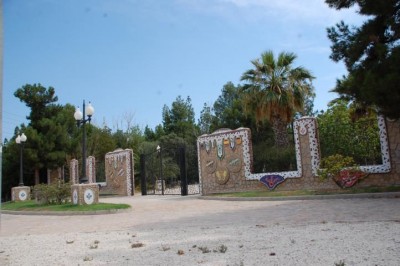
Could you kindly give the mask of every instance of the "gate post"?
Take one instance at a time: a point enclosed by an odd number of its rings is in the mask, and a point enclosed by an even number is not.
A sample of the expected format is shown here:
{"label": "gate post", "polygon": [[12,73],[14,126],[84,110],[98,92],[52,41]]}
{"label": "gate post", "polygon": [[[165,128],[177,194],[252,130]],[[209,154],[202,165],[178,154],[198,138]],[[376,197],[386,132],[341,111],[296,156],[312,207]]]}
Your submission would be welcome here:
{"label": "gate post", "polygon": [[186,171],[186,167],[185,152],[185,148],[184,146],[179,148],[179,155],[180,167],[181,185],[181,195],[184,196],[188,195],[188,188]]}
{"label": "gate post", "polygon": [[148,195],[147,194],[147,187],[146,180],[145,163],[145,154],[141,154],[140,157],[141,176],[141,192],[142,196]]}

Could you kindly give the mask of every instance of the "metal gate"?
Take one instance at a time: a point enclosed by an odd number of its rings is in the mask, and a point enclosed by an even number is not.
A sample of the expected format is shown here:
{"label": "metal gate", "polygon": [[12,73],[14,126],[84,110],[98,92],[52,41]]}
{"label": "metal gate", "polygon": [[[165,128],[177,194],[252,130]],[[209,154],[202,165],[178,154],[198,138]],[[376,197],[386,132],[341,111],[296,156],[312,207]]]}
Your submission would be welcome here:
{"label": "metal gate", "polygon": [[140,158],[141,172],[140,174],[141,178],[141,191],[142,195],[180,195],[185,196],[191,194],[198,194],[200,190],[192,187],[197,185],[192,183],[189,190],[186,165],[186,156],[185,147],[181,147],[172,149],[163,149],[158,146],[156,151],[149,154],[141,154]]}

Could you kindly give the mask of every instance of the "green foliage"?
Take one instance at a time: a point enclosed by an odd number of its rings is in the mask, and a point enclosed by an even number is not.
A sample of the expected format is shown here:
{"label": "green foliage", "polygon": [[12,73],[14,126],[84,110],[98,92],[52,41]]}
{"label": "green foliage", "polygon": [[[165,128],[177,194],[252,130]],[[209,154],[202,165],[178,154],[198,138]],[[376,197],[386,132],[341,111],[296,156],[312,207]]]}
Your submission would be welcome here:
{"label": "green foliage", "polygon": [[[179,95],[171,106],[171,108],[165,105],[163,109],[163,131],[158,126],[154,135],[159,136],[158,140],[159,144],[164,151],[170,150],[175,151],[180,147],[185,147],[186,151],[186,158],[187,176],[189,181],[194,180],[198,181],[198,167],[196,145],[196,140],[200,133],[199,127],[195,123],[195,114],[192,106],[190,97],[187,97],[185,101]],[[165,153],[165,161],[169,157],[173,158],[174,155]],[[178,169],[171,164],[171,172],[176,172]],[[171,162],[175,160],[172,158]],[[164,161],[164,154],[163,159]]]}
{"label": "green foliage", "polygon": [[211,126],[213,118],[212,107],[208,106],[205,102],[203,108],[204,109],[202,109],[198,123],[199,128],[200,132],[200,135],[205,134],[210,134],[211,132]]}
{"label": "green foliage", "polygon": [[[76,122],[73,117],[74,107],[68,104],[64,106],[55,104],[58,99],[55,95],[55,91],[53,87],[46,88],[38,84],[31,85],[27,84],[15,91],[14,95],[17,97],[31,109],[30,114],[27,118],[30,120],[28,126],[22,125],[19,131],[24,132],[28,139],[25,145],[24,152],[24,173],[26,184],[32,184],[37,180],[39,180],[39,174],[42,169],[55,169],[66,164],[68,159],[68,155],[76,153],[75,148],[79,145],[74,145],[77,134]],[[5,170],[12,172],[7,165]],[[31,173],[35,173],[35,181]],[[28,176],[25,172],[29,173]]]}
{"label": "green foliage", "polygon": [[352,157],[359,165],[368,165],[381,163],[381,156],[379,132],[376,115],[372,113],[367,116],[355,116],[355,109],[345,101],[337,101],[330,104],[329,109],[325,112],[318,115],[318,126],[322,157],[325,157],[336,154],[340,154]]}
{"label": "green foliage", "polygon": [[198,126],[195,123],[195,114],[192,106],[190,97],[187,97],[184,101],[181,96],[178,96],[172,104],[171,108],[165,105],[163,108],[162,117],[163,115],[163,126],[165,134],[174,133],[183,138],[188,139],[192,139],[194,142],[199,134]]}
{"label": "green foliage", "polygon": [[367,106],[377,106],[380,112],[389,117],[396,118],[400,118],[400,90],[398,89],[400,85],[400,66],[398,63],[400,60],[400,26],[399,19],[400,5],[398,0],[387,0],[383,1],[369,0],[360,1],[356,0],[324,0],[329,6],[338,10],[357,5],[359,8],[358,14],[366,16],[365,22],[359,27],[351,27],[342,21],[334,26],[327,29],[328,36],[332,43],[332,52],[330,58],[337,62],[343,60],[348,71],[348,75],[337,81],[336,87],[333,91],[339,93],[340,97],[361,103]]}
{"label": "green foliage", "polygon": [[77,205],[70,203],[58,205],[46,205],[38,204],[34,201],[24,201],[20,202],[9,202],[2,204],[2,210],[19,211],[55,211],[53,212],[61,211],[66,212],[70,211],[73,212],[86,211],[84,212],[91,211],[113,210],[120,209],[127,209],[131,207],[130,205],[126,204],[101,203],[89,205]]}
{"label": "green foliage", "polygon": [[254,160],[254,172],[262,172],[266,173],[275,172],[292,171],[297,169],[296,157],[294,145],[293,143],[287,147],[281,148],[275,146],[265,142],[257,145],[253,148],[254,154],[258,155]]}
{"label": "green foliage", "polygon": [[186,166],[188,182],[191,183],[198,182],[198,167],[197,152],[196,143],[186,139],[180,137],[173,133],[160,138],[160,145],[163,149],[163,165],[165,165],[165,177],[175,177],[175,179],[180,175],[180,171],[178,157],[179,159],[178,148],[184,146],[186,155]]}
{"label": "green foliage", "polygon": [[252,61],[251,62],[254,68],[243,73],[241,80],[246,81],[242,90],[246,92],[245,110],[254,115],[257,121],[262,122],[266,119],[271,122],[276,116],[280,116],[285,123],[291,122],[295,113],[304,111],[304,104],[307,97],[313,94],[313,87],[311,82],[314,78],[308,70],[302,67],[293,67],[293,63],[297,57],[294,53],[281,52],[276,59],[272,51],[267,51],[262,53],[260,58]]}
{"label": "green foliage", "polygon": [[33,123],[37,121],[40,121],[43,117],[47,117],[47,112],[46,108],[48,105],[58,101],[57,95],[56,97],[54,88],[50,87],[47,89],[40,84],[32,84],[34,85],[27,84],[23,86],[15,91],[14,96],[20,99],[20,101],[25,103],[27,107],[31,107],[31,113],[27,118]]}
{"label": "green foliage", "polygon": [[357,170],[358,168],[353,159],[353,158],[345,156],[339,154],[335,154],[322,159],[320,168],[318,171],[318,175],[323,179],[332,178],[336,176],[340,173],[340,171],[346,168],[347,169]]}
{"label": "green foliage", "polygon": [[243,94],[241,91],[241,86],[236,86],[231,82],[227,82],[223,87],[220,95],[213,105],[213,109],[214,115],[211,122],[210,129],[211,132],[221,128],[227,128],[234,129],[245,126],[252,128],[252,122],[251,118],[246,115],[243,108]]}
{"label": "green foliage", "polygon": [[287,126],[294,118],[296,112],[305,113],[306,99],[314,96],[312,81],[314,78],[308,70],[302,67],[292,67],[297,56],[293,53],[281,52],[276,59],[272,51],[267,51],[262,53],[260,58],[252,61],[253,68],[243,73],[241,80],[247,82],[243,86],[242,90],[244,94],[243,101],[245,112],[255,118],[257,123],[261,123],[270,122],[274,131],[275,145],[279,147],[286,147],[289,143],[287,136]]}
{"label": "green foliage", "polygon": [[[209,131],[203,133],[210,133],[221,128],[227,128],[234,129],[242,127],[250,128],[252,134],[251,138],[253,147],[254,171],[259,172],[263,172],[286,171],[296,169],[296,161],[293,137],[293,133],[290,128],[285,129],[286,134],[290,133],[288,139],[291,144],[285,148],[276,148],[274,144],[274,134],[268,122],[261,124],[257,123],[254,117],[249,116],[244,112],[243,105],[245,95],[242,91],[242,86],[235,86],[232,82],[228,82],[223,87],[220,95],[213,105],[212,109],[205,104],[202,113],[206,115],[207,119],[200,119],[200,128],[209,128]],[[204,123],[203,121],[211,121],[211,124]]]}
{"label": "green foliage", "polygon": [[36,201],[40,204],[65,204],[69,202],[71,197],[71,185],[70,183],[58,182],[58,184],[53,184],[49,185],[45,184],[39,184],[34,186],[34,193]]}

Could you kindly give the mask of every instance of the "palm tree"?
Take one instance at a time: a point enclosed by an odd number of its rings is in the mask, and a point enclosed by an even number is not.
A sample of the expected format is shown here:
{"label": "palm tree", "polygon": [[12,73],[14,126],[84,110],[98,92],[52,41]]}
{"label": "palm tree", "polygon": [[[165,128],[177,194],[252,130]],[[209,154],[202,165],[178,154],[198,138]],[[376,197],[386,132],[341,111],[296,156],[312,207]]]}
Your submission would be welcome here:
{"label": "palm tree", "polygon": [[258,124],[268,121],[270,122],[274,132],[274,136],[275,144],[279,147],[286,147],[289,143],[287,131],[287,126],[293,119],[296,112],[303,112],[305,100],[314,95],[312,83],[311,83],[314,78],[309,71],[302,67],[293,68],[292,66],[297,56],[293,53],[281,52],[276,60],[272,51],[267,51],[261,54],[261,58],[251,61],[255,68],[248,70],[242,75],[241,80],[247,82],[243,87],[245,112],[254,116]]}

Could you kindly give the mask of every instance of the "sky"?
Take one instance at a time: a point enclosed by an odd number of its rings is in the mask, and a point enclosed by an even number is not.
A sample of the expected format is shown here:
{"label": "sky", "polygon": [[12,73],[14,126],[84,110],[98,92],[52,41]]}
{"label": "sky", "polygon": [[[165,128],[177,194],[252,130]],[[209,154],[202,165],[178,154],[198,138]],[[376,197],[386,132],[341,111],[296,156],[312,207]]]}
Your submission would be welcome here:
{"label": "sky", "polygon": [[250,61],[260,57],[264,51],[271,50],[277,54],[283,51],[295,53],[298,57],[293,65],[306,67],[316,78],[313,82],[316,94],[315,110],[326,110],[328,102],[338,96],[329,92],[336,85],[336,79],[347,73],[343,63],[336,63],[329,59],[331,43],[327,37],[326,28],[333,26],[341,20],[358,26],[364,18],[358,15],[355,9],[337,11],[330,8],[321,0],[96,0],[3,0],[3,76],[3,137],[9,139],[13,136],[15,127],[27,122],[26,117],[30,111],[13,93],[25,84],[40,84],[47,88],[51,86],[55,89],[59,104],[70,104],[82,107],[82,101],[91,102],[95,110],[92,122],[101,127],[105,125],[114,130],[125,129],[128,121],[144,129],[146,125],[153,129],[162,122],[162,109],[164,105],[170,106],[178,96],[191,98],[197,121],[204,104],[212,105],[217,99],[225,83],[241,84],[240,77],[244,72],[252,67]]}

